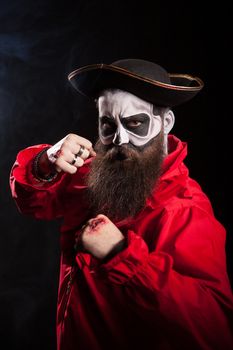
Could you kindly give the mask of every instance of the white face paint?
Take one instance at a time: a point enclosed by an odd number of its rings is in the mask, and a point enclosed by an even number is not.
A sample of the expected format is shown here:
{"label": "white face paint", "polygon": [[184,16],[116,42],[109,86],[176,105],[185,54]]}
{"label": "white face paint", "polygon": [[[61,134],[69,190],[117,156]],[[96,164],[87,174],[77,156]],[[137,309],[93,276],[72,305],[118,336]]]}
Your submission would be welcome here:
{"label": "white face paint", "polygon": [[162,122],[160,116],[153,114],[153,105],[141,99],[130,93],[119,90],[105,90],[98,100],[99,118],[99,135],[102,142],[105,145],[113,143],[117,145],[121,145],[129,142],[136,146],[142,146],[149,142],[153,138],[158,135],[161,130]]}

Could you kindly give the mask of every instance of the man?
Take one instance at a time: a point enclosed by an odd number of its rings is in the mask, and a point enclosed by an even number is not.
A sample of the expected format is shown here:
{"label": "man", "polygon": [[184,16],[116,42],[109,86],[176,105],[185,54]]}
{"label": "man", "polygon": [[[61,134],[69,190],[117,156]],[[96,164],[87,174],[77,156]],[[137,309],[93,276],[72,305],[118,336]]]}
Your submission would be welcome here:
{"label": "man", "polygon": [[99,113],[99,139],[94,148],[89,140],[75,134],[69,134],[53,146],[42,144],[22,150],[18,155],[12,170],[11,181],[12,194],[21,212],[32,215],[39,219],[64,218],[61,230],[61,261],[57,321],[57,331],[58,349],[64,350],[77,349],[103,350],[108,349],[233,349],[232,326],[233,301],[225,263],[225,230],[214,216],[210,202],[196,181],[189,177],[187,168],[183,162],[187,152],[187,145],[174,136],[169,134],[174,124],[174,115],[171,108],[192,99],[203,87],[202,80],[188,75],[169,74],[157,64],[143,60],[125,59],[109,65],[99,64],[83,67],[69,74],[69,80],[79,92],[96,100]]}

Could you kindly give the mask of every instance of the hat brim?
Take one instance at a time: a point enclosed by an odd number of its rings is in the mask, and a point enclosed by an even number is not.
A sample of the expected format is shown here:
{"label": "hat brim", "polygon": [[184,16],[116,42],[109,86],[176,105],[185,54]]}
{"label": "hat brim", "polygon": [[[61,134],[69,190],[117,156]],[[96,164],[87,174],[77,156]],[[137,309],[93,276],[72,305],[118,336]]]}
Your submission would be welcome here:
{"label": "hat brim", "polygon": [[101,91],[112,88],[123,90],[131,93],[146,101],[159,106],[173,107],[184,103],[191,99],[203,88],[204,84],[200,78],[185,74],[169,74],[171,84],[164,83],[144,77],[117,66],[102,64],[95,64],[83,67],[71,72],[68,76],[69,81],[77,91],[86,96],[93,99],[97,98]]}

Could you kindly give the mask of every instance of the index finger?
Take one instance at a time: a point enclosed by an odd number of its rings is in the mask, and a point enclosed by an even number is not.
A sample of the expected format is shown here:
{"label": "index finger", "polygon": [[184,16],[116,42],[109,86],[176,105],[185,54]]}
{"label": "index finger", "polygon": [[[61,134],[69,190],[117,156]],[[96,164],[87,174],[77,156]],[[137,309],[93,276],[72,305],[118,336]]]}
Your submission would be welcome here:
{"label": "index finger", "polygon": [[92,143],[87,139],[81,136],[74,134],[69,134],[67,137],[68,140],[71,140],[76,144],[80,146],[82,146],[88,150],[91,156],[96,156],[96,152],[94,150],[92,146]]}
{"label": "index finger", "polygon": [[76,135],[77,137],[75,141],[77,144],[82,146],[86,148],[89,152],[91,156],[96,156],[96,152],[94,150],[91,142],[87,139],[80,136]]}
{"label": "index finger", "polygon": [[83,146],[90,151],[92,148],[92,143],[87,139],[77,135],[74,136],[76,136],[75,141],[78,145],[82,145]]}

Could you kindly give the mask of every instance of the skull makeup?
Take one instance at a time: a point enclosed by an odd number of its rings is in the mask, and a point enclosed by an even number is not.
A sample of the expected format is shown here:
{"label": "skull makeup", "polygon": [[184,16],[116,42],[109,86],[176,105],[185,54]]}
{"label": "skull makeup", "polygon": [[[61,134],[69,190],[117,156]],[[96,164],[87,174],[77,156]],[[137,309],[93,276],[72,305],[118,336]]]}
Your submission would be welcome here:
{"label": "skull makeup", "polygon": [[149,142],[149,141],[160,133],[162,124],[161,117],[153,114],[153,105],[150,103],[145,101],[130,93],[119,90],[105,90],[98,100],[99,118],[99,134],[101,142],[106,145],[113,143],[116,145],[128,144],[129,142],[136,146],[142,146]]}

